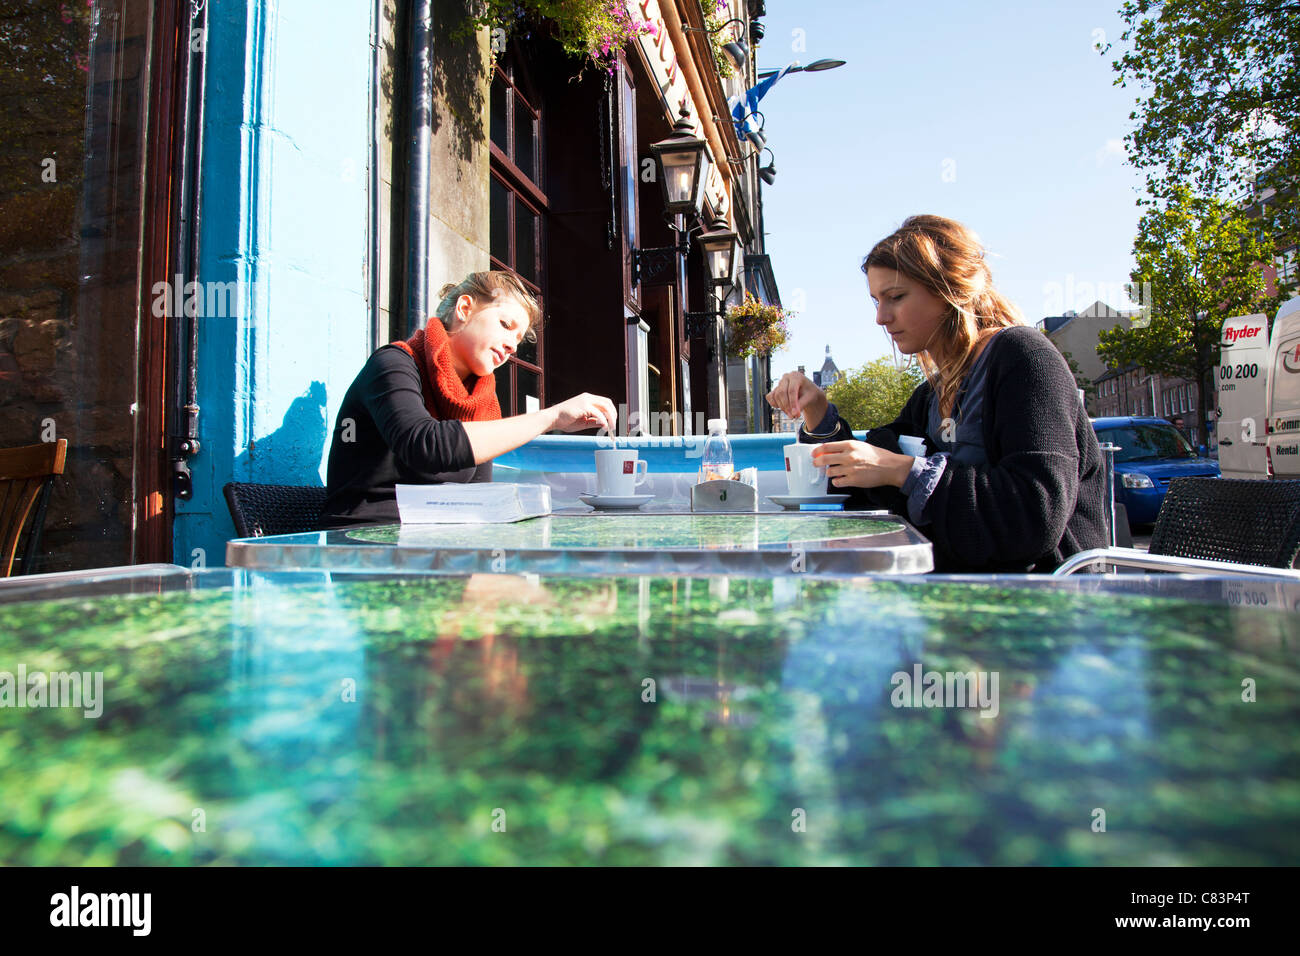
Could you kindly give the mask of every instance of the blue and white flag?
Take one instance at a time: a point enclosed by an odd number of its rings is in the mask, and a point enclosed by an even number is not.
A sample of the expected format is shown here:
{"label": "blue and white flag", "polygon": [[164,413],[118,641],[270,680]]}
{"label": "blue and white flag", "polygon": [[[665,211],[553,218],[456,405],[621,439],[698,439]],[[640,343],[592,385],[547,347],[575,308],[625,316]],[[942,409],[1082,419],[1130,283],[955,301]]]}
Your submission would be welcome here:
{"label": "blue and white flag", "polygon": [[762,80],[741,95],[734,96],[729,101],[738,137],[744,139],[747,133],[759,129],[752,114],[756,111],[758,103],[767,92],[785,75],[794,67],[798,65],[796,61],[789,64],[778,72]]}

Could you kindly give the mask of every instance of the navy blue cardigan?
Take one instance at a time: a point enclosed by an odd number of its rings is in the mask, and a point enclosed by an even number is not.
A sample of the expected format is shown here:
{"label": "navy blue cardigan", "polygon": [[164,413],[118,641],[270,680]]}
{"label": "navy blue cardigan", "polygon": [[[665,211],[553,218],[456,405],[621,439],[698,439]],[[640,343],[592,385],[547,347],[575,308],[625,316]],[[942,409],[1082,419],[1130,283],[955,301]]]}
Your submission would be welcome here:
{"label": "navy blue cardigan", "polygon": [[[999,332],[990,342],[983,408],[983,434],[988,464],[969,467],[949,462],[927,505],[931,524],[919,529],[933,541],[936,572],[1049,572],[1075,552],[1106,545],[1103,464],[1097,439],[1078,396],[1077,385],[1062,355],[1038,329],[1015,325]],[[898,436],[907,435],[927,438],[928,407],[934,390],[924,381],[914,392],[895,421],[867,433],[867,443],[899,453]],[[885,508],[906,518],[906,498],[897,487],[842,488],[832,485],[837,492],[851,494],[845,508]],[[817,438],[800,431],[800,441],[821,442],[850,438],[849,425],[841,418],[832,434]]]}

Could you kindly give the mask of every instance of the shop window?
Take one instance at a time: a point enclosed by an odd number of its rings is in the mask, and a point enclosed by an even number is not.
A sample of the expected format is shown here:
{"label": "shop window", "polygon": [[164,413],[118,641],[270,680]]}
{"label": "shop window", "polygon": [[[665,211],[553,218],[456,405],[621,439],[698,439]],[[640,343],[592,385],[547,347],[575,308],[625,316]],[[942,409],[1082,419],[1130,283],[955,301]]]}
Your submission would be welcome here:
{"label": "shop window", "polygon": [[[549,205],[544,188],[544,171],[542,167],[544,124],[539,106],[540,98],[532,91],[524,64],[514,54],[501,58],[491,85],[490,104],[491,176],[489,196],[490,216],[489,251],[493,268],[514,270],[525,282],[545,307],[545,230]],[[544,324],[535,342],[522,342],[518,351],[497,373],[497,389],[503,415],[521,414],[540,408],[544,401]]]}
{"label": "shop window", "polygon": [[20,547],[14,572],[52,572],[171,559],[168,475],[164,471],[166,395],[164,373],[172,297],[154,292],[156,278],[171,288],[167,256],[173,225],[162,185],[170,182],[173,143],[182,133],[171,102],[157,91],[179,89],[177,45],[168,41],[186,26],[190,5],[131,0],[95,4],[44,1],[6,4],[0,16],[0,323],[0,448],[68,440],[65,472],[53,482],[39,554],[25,567]]}

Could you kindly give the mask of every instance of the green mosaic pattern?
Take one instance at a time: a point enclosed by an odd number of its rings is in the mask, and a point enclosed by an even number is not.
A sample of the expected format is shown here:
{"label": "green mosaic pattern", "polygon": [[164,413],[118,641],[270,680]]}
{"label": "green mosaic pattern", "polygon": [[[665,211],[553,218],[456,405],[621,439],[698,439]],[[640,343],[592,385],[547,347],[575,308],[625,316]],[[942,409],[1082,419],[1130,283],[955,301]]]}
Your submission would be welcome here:
{"label": "green mosaic pattern", "polygon": [[768,549],[865,538],[900,531],[900,523],[874,519],[816,515],[715,515],[670,514],[666,515],[615,515],[549,516],[508,524],[484,525],[397,525],[370,527],[346,532],[347,538],[359,542],[453,548],[498,547],[516,549]]}
{"label": "green mosaic pattern", "polygon": [[[1295,864],[1300,861],[1300,688],[1296,614],[1167,599],[906,579],[846,582],[799,579],[431,577],[367,581],[274,573],[243,585],[168,594],[0,605],[0,671],[103,671],[106,705],[97,721],[70,710],[0,708],[0,862],[11,864],[659,864]],[[998,671],[1000,713],[990,720],[969,709],[893,708],[891,675],[916,663],[933,671]],[[1244,678],[1256,681],[1258,701],[1242,702]],[[1106,810],[1107,832],[1093,832],[1094,808]],[[355,702],[343,701],[344,681],[355,681]]]}

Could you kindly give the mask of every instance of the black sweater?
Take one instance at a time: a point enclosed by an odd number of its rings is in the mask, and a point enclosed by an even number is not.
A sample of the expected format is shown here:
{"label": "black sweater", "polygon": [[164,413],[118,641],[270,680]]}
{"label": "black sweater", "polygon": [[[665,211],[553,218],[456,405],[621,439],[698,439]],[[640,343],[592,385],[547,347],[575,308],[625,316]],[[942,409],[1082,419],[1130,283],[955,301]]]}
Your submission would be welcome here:
{"label": "black sweater", "polygon": [[321,528],[398,522],[395,484],[491,481],[491,462],[476,467],[467,434],[460,420],[437,420],[428,413],[423,400],[419,370],[413,358],[401,348],[386,346],[374,352],[345,395],[336,421],[327,467],[327,494]]}
{"label": "black sweater", "polygon": [[[998,332],[986,347],[990,350],[983,406],[983,434],[988,464],[973,466],[949,462],[929,500],[930,525],[919,529],[933,540],[936,572],[1049,572],[1074,553],[1107,544],[1103,511],[1104,474],[1099,445],[1064,358],[1038,329],[1015,325]],[[900,435],[923,437],[933,449],[933,440],[927,435],[928,409],[933,390],[927,381],[916,389],[894,422],[868,432],[867,443],[898,453]],[[845,508],[885,508],[906,518],[907,500],[898,488],[886,486],[873,489],[835,488],[851,496]],[[811,437],[801,430],[800,441],[821,442],[850,438],[849,425],[840,418],[835,432],[826,437]]]}

